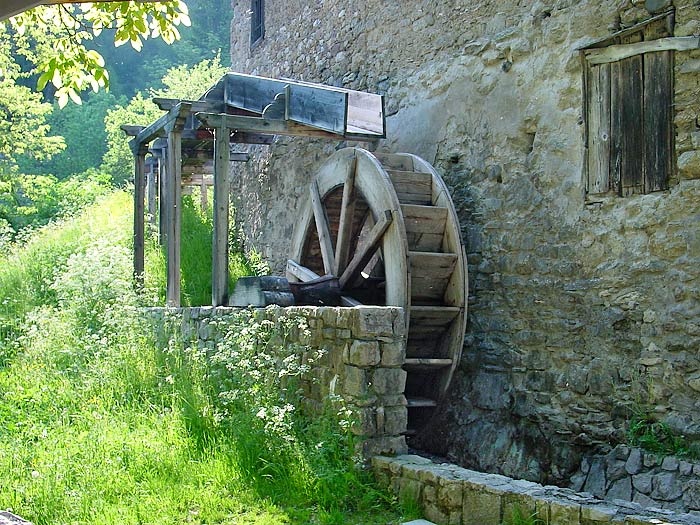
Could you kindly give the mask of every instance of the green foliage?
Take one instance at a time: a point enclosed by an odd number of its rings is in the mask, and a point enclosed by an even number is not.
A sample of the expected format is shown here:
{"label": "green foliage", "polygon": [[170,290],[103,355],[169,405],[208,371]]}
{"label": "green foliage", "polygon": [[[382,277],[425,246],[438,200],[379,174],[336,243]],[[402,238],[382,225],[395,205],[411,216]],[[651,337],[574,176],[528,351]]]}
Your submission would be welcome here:
{"label": "green foliage", "polygon": [[162,79],[164,85],[163,89],[151,90],[148,95],[139,92],[126,106],[120,106],[107,112],[105,120],[107,139],[107,150],[103,159],[102,169],[111,175],[115,184],[120,185],[133,176],[133,156],[128,146],[128,140],[119,126],[126,124],[147,126],[163,114],[149,98],[154,97],[164,97],[190,99],[197,99],[227,71],[221,64],[219,55],[210,60],[204,60],[193,66],[183,65],[170,69]]}
{"label": "green foliage", "polygon": [[[38,90],[42,90],[50,83],[54,86],[58,104],[62,109],[71,98],[77,105],[81,103],[80,92],[90,88],[96,91],[109,86],[109,77],[102,54],[86,46],[104,31],[113,32],[114,44],[120,46],[128,42],[138,52],[147,38],[159,38],[170,44],[180,37],[177,26],[190,24],[187,7],[181,0],[173,0],[161,3],[115,2],[80,4],[62,4],[54,6],[42,6],[23,13],[11,19],[9,23],[19,53],[24,55],[30,63],[34,63],[40,75],[37,84]],[[45,45],[47,33],[51,36],[51,44],[49,48]],[[26,50],[32,44],[37,44],[32,52]]]}
{"label": "green foliage", "polygon": [[[181,254],[181,305],[186,306],[198,306],[211,304],[212,292],[211,276],[212,260],[212,238],[213,228],[211,208],[204,214],[198,204],[198,195],[183,195]],[[145,254],[145,268],[144,283],[147,295],[154,304],[165,305],[166,263],[164,248],[159,245],[157,232],[153,231],[147,240]],[[239,277],[254,274],[254,268],[248,258],[237,249],[235,245],[231,245],[229,252],[229,289],[233,290]]]}
{"label": "green foliage", "polygon": [[676,434],[669,426],[662,422],[656,421],[652,415],[642,413],[632,417],[628,433],[629,443],[661,456],[667,456],[671,455],[683,458],[689,458],[695,460],[700,459],[700,446],[696,443],[692,443],[684,436]]}
{"label": "green foliage", "polygon": [[113,109],[117,104],[116,98],[109,93],[101,92],[95,94],[89,94],[82,105],[70,105],[60,110],[55,104],[52,111],[47,116],[47,123],[51,129],[61,134],[65,143],[65,149],[48,159],[36,160],[25,155],[17,157],[20,172],[34,174],[53,175],[60,179],[64,179],[75,174],[82,173],[89,169],[99,166],[106,151],[107,139],[104,122],[108,110]]}
{"label": "green foliage", "polygon": [[503,525],[547,525],[545,521],[539,517],[537,512],[529,513],[516,505],[512,510],[510,515],[504,520]]}
{"label": "green foliage", "polygon": [[0,362],[0,502],[38,525],[59,523],[124,524],[199,524],[382,523],[395,522],[398,517],[386,495],[376,490],[365,473],[356,469],[352,457],[353,443],[342,406],[329,403],[330,418],[305,418],[298,402],[298,374],[311,365],[298,357],[302,348],[287,345],[292,330],[305,330],[303,320],[291,318],[277,326],[258,321],[253,312],[242,310],[209,360],[205,350],[173,338],[166,344],[154,338],[150,324],[136,307],[142,299],[131,288],[130,223],[130,196],[119,191],[77,216],[43,228],[0,261],[0,285],[4,320],[24,319],[16,333],[0,332],[3,347],[12,349]]}
{"label": "green foliage", "polygon": [[108,177],[93,170],[62,180],[50,175],[42,175],[32,176],[13,173],[9,175],[0,175],[0,218],[12,227],[15,232],[44,225],[52,220],[78,213],[86,206],[92,203],[100,196],[110,191],[111,187]]}

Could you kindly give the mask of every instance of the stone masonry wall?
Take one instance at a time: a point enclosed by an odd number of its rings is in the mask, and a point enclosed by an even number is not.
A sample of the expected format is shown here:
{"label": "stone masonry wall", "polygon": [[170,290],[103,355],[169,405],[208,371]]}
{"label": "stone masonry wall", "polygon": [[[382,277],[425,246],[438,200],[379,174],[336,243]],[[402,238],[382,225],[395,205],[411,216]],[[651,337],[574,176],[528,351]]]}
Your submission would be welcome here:
{"label": "stone masonry wall", "polygon": [[[403,394],[405,385],[406,374],[401,368],[405,358],[405,334],[403,309],[387,307],[334,308],[330,307],[269,307],[256,310],[256,320],[269,320],[278,325],[286,317],[303,317],[309,325],[309,332],[295,331],[288,336],[289,343],[303,345],[307,354],[316,355],[318,349],[325,351],[302,381],[306,400],[312,409],[323,404],[331,393],[341,396],[358,420],[353,430],[361,439],[363,457],[369,458],[376,454],[400,454],[406,452],[405,432],[407,420],[406,400]],[[210,352],[222,341],[232,319],[241,309],[226,307],[193,307],[176,309],[154,308],[148,309],[162,331],[175,319],[181,334],[163,332],[164,337],[181,337],[185,341],[191,341]],[[162,324],[167,317],[168,325]]]}
{"label": "stone masonry wall", "polygon": [[[321,82],[385,94],[389,137],[378,145],[380,150],[414,152],[434,164],[447,182],[458,211],[468,252],[470,279],[469,321],[461,365],[429,436],[417,436],[418,445],[466,466],[530,479],[565,482],[578,467],[583,454],[604,453],[625,439],[630,410],[646,410],[691,439],[700,439],[700,169],[700,51],[675,52],[675,120],[677,171],[665,192],[586,202],[582,169],[584,157],[581,46],[651,17],[650,11],[670,4],[661,0],[540,0],[534,1],[388,0],[265,0],[266,37],[255,49],[249,49],[249,1],[233,0],[232,68],[243,72]],[[238,218],[249,247],[257,247],[279,273],[288,254],[296,209],[306,196],[316,167],[339,145],[304,139],[278,138],[272,147],[253,148],[253,160],[233,172]],[[700,34],[700,7],[695,0],[677,0],[674,36]]]}
{"label": "stone masonry wall", "polygon": [[655,454],[620,444],[607,455],[583,459],[579,472],[572,478],[572,488],[576,490],[584,490],[602,499],[611,500],[620,499],[637,502],[644,507],[654,507],[683,512],[700,511],[700,464],[669,456],[662,458]]}
{"label": "stone masonry wall", "polygon": [[[372,465],[378,481],[396,493],[400,499],[413,501],[420,505],[426,517],[438,525],[500,525],[504,523],[531,523],[526,519],[534,515],[543,523],[549,525],[594,525],[607,524],[648,525],[668,525],[697,524],[700,520],[697,514],[682,514],[660,509],[643,509],[640,505],[619,500],[612,502],[604,502],[587,493],[576,493],[572,490],[540,485],[526,480],[516,480],[495,474],[485,474],[447,464],[436,464],[423,457],[408,455],[394,458],[380,457],[373,458]],[[518,513],[525,518],[518,521],[513,519],[513,513]]]}

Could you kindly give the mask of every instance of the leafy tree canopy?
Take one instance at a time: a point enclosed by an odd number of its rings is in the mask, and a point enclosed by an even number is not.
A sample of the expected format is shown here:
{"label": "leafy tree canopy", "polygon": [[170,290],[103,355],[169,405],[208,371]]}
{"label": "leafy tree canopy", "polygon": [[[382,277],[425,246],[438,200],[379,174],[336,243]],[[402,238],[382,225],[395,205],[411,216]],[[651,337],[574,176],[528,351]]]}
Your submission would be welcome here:
{"label": "leafy tree canopy", "polygon": [[[56,89],[55,94],[60,107],[65,106],[69,100],[81,104],[80,92],[90,88],[96,91],[109,85],[109,77],[103,56],[89,44],[104,31],[113,31],[115,45],[120,46],[129,42],[135,50],[140,50],[146,38],[159,38],[170,44],[180,37],[178,26],[190,26],[190,21],[186,4],[181,0],[172,0],[167,2],[153,4],[130,1],[80,4],[63,4],[38,7],[14,17],[6,25],[12,34],[12,47],[10,51],[24,58],[25,63],[30,66],[30,72],[39,74],[37,88],[42,91],[49,83]],[[11,71],[13,64],[1,64],[0,77],[6,76],[5,66]]]}

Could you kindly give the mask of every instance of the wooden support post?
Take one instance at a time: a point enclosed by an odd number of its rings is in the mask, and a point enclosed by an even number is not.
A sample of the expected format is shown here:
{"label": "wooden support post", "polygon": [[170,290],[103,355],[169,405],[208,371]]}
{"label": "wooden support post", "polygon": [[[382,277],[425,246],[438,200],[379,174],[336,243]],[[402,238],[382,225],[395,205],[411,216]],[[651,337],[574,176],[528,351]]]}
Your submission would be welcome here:
{"label": "wooden support post", "polygon": [[[212,264],[212,304],[216,306],[225,305],[228,300],[228,246],[229,224],[229,195],[230,189],[229,176],[230,162],[229,129],[223,126],[215,129],[214,162],[214,202]],[[206,186],[202,185],[203,191],[206,191]]]}
{"label": "wooden support post", "polygon": [[148,172],[146,184],[147,184],[147,204],[148,220],[151,225],[155,225],[156,217],[156,194],[157,176],[159,161],[158,157],[154,156],[151,159],[150,168]]}
{"label": "wooden support post", "polygon": [[182,212],[181,197],[181,129],[175,127],[168,131],[168,141],[167,174],[168,182],[166,186],[167,190],[166,242],[167,246],[167,278],[166,301],[167,306],[180,307],[180,256],[181,234],[181,216]]}
{"label": "wooden support post", "polygon": [[165,246],[167,234],[167,219],[168,215],[167,192],[168,177],[167,148],[162,148],[159,160],[158,188],[159,194],[158,198],[159,204],[159,242],[161,246]]}
{"label": "wooden support post", "polygon": [[134,151],[134,223],[133,246],[133,262],[135,283],[137,288],[141,288],[143,284],[144,262],[144,252],[145,230],[144,218],[145,178],[146,174],[145,157],[147,150],[142,144]]}

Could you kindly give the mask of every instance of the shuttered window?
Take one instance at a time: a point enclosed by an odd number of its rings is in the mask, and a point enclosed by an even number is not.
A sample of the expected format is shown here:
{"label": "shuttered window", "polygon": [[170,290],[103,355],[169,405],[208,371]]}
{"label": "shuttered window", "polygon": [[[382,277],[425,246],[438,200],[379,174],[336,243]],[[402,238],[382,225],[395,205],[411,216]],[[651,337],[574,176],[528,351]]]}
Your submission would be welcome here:
{"label": "shuttered window", "polygon": [[251,0],[251,47],[263,39],[264,35],[264,0]]}
{"label": "shuttered window", "polygon": [[[645,52],[603,63],[591,58],[595,53],[586,54],[585,78],[587,155],[586,170],[587,193],[592,195],[610,193],[622,196],[652,192],[666,189],[674,166],[673,99],[673,51]],[[642,26],[639,31],[618,36],[608,43],[620,49],[626,45],[624,55],[635,49],[631,44],[666,36],[666,24]],[[611,58],[615,59],[615,53],[608,53]]]}

